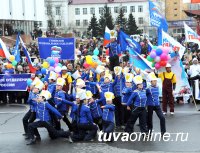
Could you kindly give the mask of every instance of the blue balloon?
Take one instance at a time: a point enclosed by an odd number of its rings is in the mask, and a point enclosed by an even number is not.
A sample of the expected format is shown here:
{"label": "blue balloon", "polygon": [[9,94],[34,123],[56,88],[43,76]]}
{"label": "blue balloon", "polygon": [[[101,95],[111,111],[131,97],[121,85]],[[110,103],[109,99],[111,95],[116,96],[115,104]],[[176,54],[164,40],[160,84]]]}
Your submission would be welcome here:
{"label": "blue balloon", "polygon": [[46,74],[46,69],[44,68],[42,68],[41,71],[42,74]]}
{"label": "blue balloon", "polygon": [[156,51],[156,55],[159,56],[161,55],[163,51],[161,50],[163,49],[157,48]]}
{"label": "blue balloon", "polygon": [[52,58],[50,57],[49,57],[45,60],[49,63]]}
{"label": "blue balloon", "polygon": [[30,79],[27,79],[27,85],[30,86],[32,82],[32,79],[28,78]]}
{"label": "blue balloon", "polygon": [[53,59],[49,60],[49,62],[50,66],[54,66],[55,65],[55,61],[56,60]]}
{"label": "blue balloon", "polygon": [[99,53],[99,52],[98,48],[94,48],[96,49],[93,51],[93,54],[97,56]]}

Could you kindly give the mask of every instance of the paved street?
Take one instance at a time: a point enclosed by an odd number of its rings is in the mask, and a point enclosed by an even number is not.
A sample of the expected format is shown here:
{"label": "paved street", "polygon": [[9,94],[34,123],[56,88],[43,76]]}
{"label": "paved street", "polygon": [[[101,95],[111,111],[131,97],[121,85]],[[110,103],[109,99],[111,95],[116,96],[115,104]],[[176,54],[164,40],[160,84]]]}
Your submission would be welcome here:
{"label": "paved street", "polygon": [[[193,104],[186,104],[182,105],[177,105],[175,110],[176,114],[173,116],[167,115],[166,118],[167,127],[167,131],[171,133],[181,132],[185,133],[189,133],[187,142],[182,142],[180,141],[176,142],[173,140],[166,142],[162,141],[148,142],[139,141],[141,142],[122,142],[120,141],[112,143],[101,143],[97,141],[90,143],[76,143],[70,144],[64,139],[50,140],[47,133],[45,129],[40,129],[42,141],[36,145],[32,146],[26,146],[26,142],[22,135],[23,131],[22,122],[22,118],[27,108],[26,106],[14,105],[10,105],[4,106],[0,105],[0,152],[5,153],[52,153],[56,152],[59,153],[66,152],[73,153],[82,152],[80,153],[96,152],[100,153],[109,151],[110,152],[120,153],[125,152],[123,153],[144,152],[200,152],[199,138],[200,136],[199,130],[200,124],[200,118],[199,120],[200,113],[196,111]],[[154,131],[159,132],[159,125],[158,120],[155,116],[154,123]],[[140,130],[136,126],[135,131]],[[66,127],[63,123],[61,127]]]}

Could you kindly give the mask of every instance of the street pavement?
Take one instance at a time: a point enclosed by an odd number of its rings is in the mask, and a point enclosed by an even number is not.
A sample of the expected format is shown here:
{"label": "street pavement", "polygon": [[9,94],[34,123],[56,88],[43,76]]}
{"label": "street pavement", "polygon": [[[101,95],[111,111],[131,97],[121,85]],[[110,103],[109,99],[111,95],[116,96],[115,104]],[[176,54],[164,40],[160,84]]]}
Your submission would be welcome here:
{"label": "street pavement", "polygon": [[[93,142],[82,143],[82,142],[70,144],[67,140],[62,138],[55,140],[51,140],[48,136],[46,129],[38,129],[41,134],[42,141],[32,146],[27,146],[26,141],[22,135],[23,131],[22,119],[25,113],[28,109],[28,106],[24,105],[0,105],[0,153],[64,153],[91,153],[95,152],[100,153],[130,153],[134,153],[143,152],[147,153],[154,152],[160,153],[167,152],[169,153],[174,152],[180,153],[184,152],[187,153],[200,152],[200,147],[199,142],[200,134],[199,130],[200,124],[200,112],[196,111],[196,110],[193,104],[180,104],[175,106],[175,116],[167,115],[166,118],[166,124],[167,132],[173,134],[169,142],[162,141],[147,141],[123,142],[119,139],[117,142],[109,143],[102,143],[97,140]],[[179,132],[188,133],[188,140],[183,142],[182,140],[175,141],[175,135],[172,133],[181,133]],[[156,115],[154,113],[154,131],[159,132],[160,130],[159,121]],[[66,125],[62,123],[62,126],[66,131],[67,129]],[[139,127],[135,126],[135,131],[139,131]]]}

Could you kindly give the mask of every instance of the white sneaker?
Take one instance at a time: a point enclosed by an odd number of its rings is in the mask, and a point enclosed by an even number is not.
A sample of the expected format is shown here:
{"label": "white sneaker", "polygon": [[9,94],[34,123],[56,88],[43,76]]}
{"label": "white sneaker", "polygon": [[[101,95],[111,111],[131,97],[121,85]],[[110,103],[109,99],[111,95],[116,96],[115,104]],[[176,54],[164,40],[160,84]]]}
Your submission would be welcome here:
{"label": "white sneaker", "polygon": [[174,115],[174,112],[170,112],[171,115]]}
{"label": "white sneaker", "polygon": [[164,112],[163,111],[163,115],[166,115],[168,113]]}
{"label": "white sneaker", "polygon": [[71,137],[72,136],[69,136],[68,141],[71,143],[73,143],[73,141]]}

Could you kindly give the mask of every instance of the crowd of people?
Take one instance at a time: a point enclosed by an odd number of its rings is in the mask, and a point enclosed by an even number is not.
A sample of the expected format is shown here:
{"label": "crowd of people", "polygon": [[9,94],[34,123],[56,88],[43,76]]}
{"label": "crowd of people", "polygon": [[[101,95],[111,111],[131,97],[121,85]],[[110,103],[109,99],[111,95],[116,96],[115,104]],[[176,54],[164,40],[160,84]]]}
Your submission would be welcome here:
{"label": "crowd of people", "polygon": [[[51,140],[60,137],[68,138],[69,142],[84,141],[93,141],[96,137],[100,129],[106,136],[116,130],[122,130],[129,133],[133,132],[133,129],[136,121],[139,117],[139,122],[140,130],[144,135],[153,129],[153,124],[152,120],[154,110],[160,120],[160,127],[161,137],[165,134],[166,130],[165,117],[167,114],[167,104],[169,104],[170,110],[170,114],[174,116],[174,91],[176,87],[176,76],[171,70],[171,66],[169,63],[165,66],[166,71],[158,74],[153,70],[145,72],[146,78],[140,69],[129,63],[129,53],[124,53],[122,57],[117,41],[115,37],[111,37],[111,41],[105,48],[98,39],[93,38],[86,43],[82,42],[77,43],[76,48],[76,57],[74,61],[59,61],[63,65],[59,77],[53,70],[45,75],[41,73],[41,65],[42,61],[38,60],[34,63],[38,71],[32,74],[26,60],[20,63],[13,69],[9,69],[2,59],[0,66],[0,70],[1,74],[14,74],[31,73],[31,78],[32,82],[26,91],[15,92],[11,91],[0,91],[0,99],[3,104],[12,103],[22,103],[30,105],[30,109],[25,115],[23,119],[24,133],[25,139],[29,140],[27,144],[31,145],[42,140],[37,129],[43,127],[47,129]],[[187,73],[191,82],[199,78],[200,69],[198,62],[200,57],[198,52],[187,49],[182,59]],[[84,67],[85,56],[91,54],[97,46],[99,49],[99,58],[102,62],[102,65],[98,65],[96,68]],[[158,76],[162,81],[162,107],[160,106],[159,89],[157,82]],[[65,122],[69,130],[65,132],[61,127],[60,119]],[[37,46],[30,45],[29,50],[32,52],[37,51]],[[104,52],[109,48],[109,53]],[[110,141],[114,140],[111,137]]]}

